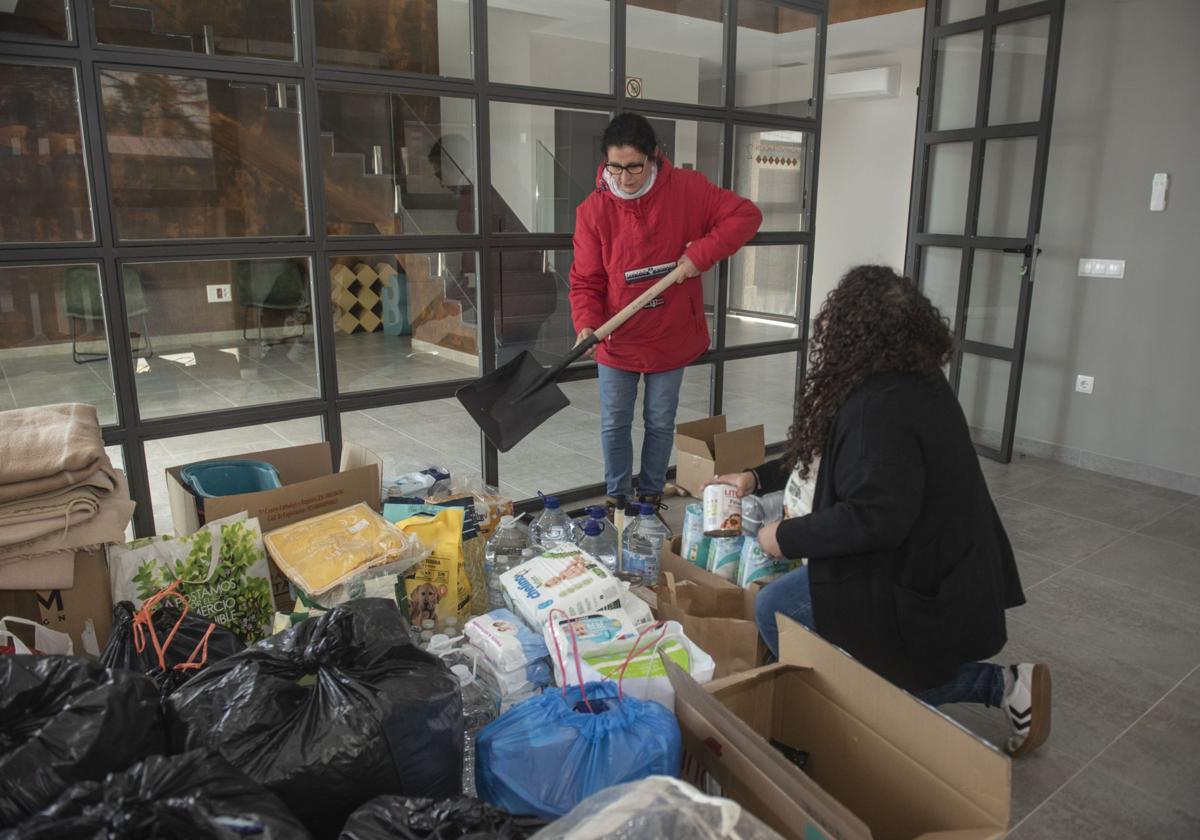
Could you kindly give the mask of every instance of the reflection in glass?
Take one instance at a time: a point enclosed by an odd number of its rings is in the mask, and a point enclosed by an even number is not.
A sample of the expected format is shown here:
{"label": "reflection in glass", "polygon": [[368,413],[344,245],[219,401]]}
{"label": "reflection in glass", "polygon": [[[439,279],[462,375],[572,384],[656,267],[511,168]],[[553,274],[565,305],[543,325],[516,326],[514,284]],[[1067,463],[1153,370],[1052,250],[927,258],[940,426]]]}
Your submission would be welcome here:
{"label": "reflection in glass", "polygon": [[[641,98],[694,104],[723,105],[723,77],[724,1],[716,0],[631,0],[626,4],[626,74],[641,82]],[[663,49],[666,44],[672,45],[670,50]]]}
{"label": "reflection in glass", "polygon": [[730,346],[797,338],[799,333],[797,314],[799,292],[804,270],[804,245],[759,245],[742,247],[730,260],[729,315],[726,324],[726,345]]}
{"label": "reflection in glass", "polygon": [[510,250],[492,251],[490,275],[495,303],[495,326],[497,365],[503,364],[526,349],[543,359],[548,360],[566,353],[574,346],[576,334],[572,324],[569,297],[570,283],[569,274],[573,259],[573,251]]}
{"label": "reflection in glass", "polygon": [[314,7],[318,63],[448,77],[468,78],[473,76],[469,0],[314,0]]}
{"label": "reflection in glass", "polygon": [[964,411],[973,441],[979,444],[996,448],[1000,446],[1008,394],[1011,364],[1006,361],[964,352],[962,356],[958,396]]}
{"label": "reflection in glass", "polygon": [[1005,138],[985,141],[977,235],[985,236],[1026,237],[1029,228],[1037,141],[1036,137]]}
{"label": "reflection in glass", "polygon": [[[95,404],[102,424],[114,424],[117,419],[100,271],[96,264],[30,265],[0,267],[0,410],[70,402]],[[149,353],[144,314],[130,292],[137,287],[136,277],[125,277],[133,350],[141,355]]]}
{"label": "reflection in glass", "polygon": [[974,252],[973,267],[965,323],[965,339],[1012,348],[1014,344],[1019,299],[1023,277],[1024,255],[980,249]]}
{"label": "reflection in glass", "polygon": [[122,240],[305,235],[308,231],[300,137],[299,89],[297,85],[106,69],[100,75],[105,131],[118,233]]}
{"label": "reflection in glass", "polygon": [[997,27],[993,53],[993,66],[988,119],[989,125],[994,125],[1037,121],[1041,114],[1046,59],[1049,35],[1049,17],[1041,17]]}
{"label": "reflection in glass", "polygon": [[334,235],[404,235],[476,233],[476,176],[473,102],[462,98],[343,91],[324,89],[320,91],[321,157],[324,180],[327,230]]}
{"label": "reflection in glass", "polygon": [[935,145],[929,148],[926,203],[923,230],[930,233],[961,235],[965,230],[972,148],[971,142],[956,142]]}
{"label": "reflection in glass", "polygon": [[487,15],[489,77],[492,82],[602,93],[611,93],[610,51],[611,5],[607,0],[576,0],[570,3],[540,3],[533,11],[509,0],[487,0]]}
{"label": "reflection in glass", "polygon": [[[172,416],[318,397],[309,264],[305,257],[260,259],[125,263],[124,272],[138,275],[153,332],[153,356],[137,360],[134,377],[142,418]],[[128,279],[125,294],[129,305]]]}
{"label": "reflection in glass", "polygon": [[594,190],[600,161],[602,135],[610,120],[609,113],[495,101],[491,103],[492,218],[488,221],[495,232],[574,232],[576,206]]}
{"label": "reflection in glass", "polygon": [[736,107],[795,117],[811,117],[814,112],[813,98],[818,16],[771,0],[739,0],[736,59],[735,100]]}
{"label": "reflection in glass", "polygon": [[712,183],[720,185],[722,181],[723,126],[717,123],[659,117],[644,114],[653,127],[659,147],[673,165],[679,168],[698,170]]}
{"label": "reflection in glass", "polygon": [[392,477],[422,470],[435,465],[449,471],[452,477],[467,479],[481,477],[481,447],[479,430],[457,399],[442,399],[342,413],[340,418],[344,440],[363,445],[383,459],[383,476]]}
{"label": "reflection in glass", "polygon": [[260,425],[233,428],[149,441],[144,444],[156,534],[170,534],[175,532],[165,478],[166,468],[205,460],[235,457],[239,455],[320,442],[324,439],[321,419],[317,417],[303,417]]}
{"label": "reflection in glass", "polygon": [[807,198],[807,176],[811,153],[809,137],[806,133],[792,130],[762,129],[737,126],[734,135],[733,191],[753,201],[764,214],[760,231],[808,231],[810,222]]}
{"label": "reflection in glass", "polygon": [[940,247],[924,247],[921,252],[921,262],[919,283],[921,290],[947,321],[951,330],[955,330],[958,295],[962,264],[961,263],[962,254],[961,249]]}
{"label": "reflection in glass", "polygon": [[983,32],[979,30],[936,39],[936,72],[932,124],[932,130],[946,130],[969,127],[975,125]]}
{"label": "reflection in glass", "polygon": [[479,373],[476,255],[472,253],[442,252],[334,257],[329,265],[339,389],[342,393],[473,378]]}
{"label": "reflection in glass", "polygon": [[22,3],[9,0],[0,4],[0,36],[64,41],[72,39],[68,14],[68,0],[49,2],[45,0],[26,0]]}
{"label": "reflection in glass", "polygon": [[82,138],[77,83],[72,68],[41,65],[20,65],[0,62],[0,191],[6,212],[0,213],[0,243],[86,241],[95,239]]}
{"label": "reflection in glass", "polygon": [[942,0],[940,24],[946,24],[981,16],[986,12],[986,0]]}
{"label": "reflection in glass", "polygon": [[290,0],[191,0],[187,2],[130,2],[126,0],[90,0],[99,44],[188,52],[210,55],[227,55],[290,61],[294,59],[292,4]]}

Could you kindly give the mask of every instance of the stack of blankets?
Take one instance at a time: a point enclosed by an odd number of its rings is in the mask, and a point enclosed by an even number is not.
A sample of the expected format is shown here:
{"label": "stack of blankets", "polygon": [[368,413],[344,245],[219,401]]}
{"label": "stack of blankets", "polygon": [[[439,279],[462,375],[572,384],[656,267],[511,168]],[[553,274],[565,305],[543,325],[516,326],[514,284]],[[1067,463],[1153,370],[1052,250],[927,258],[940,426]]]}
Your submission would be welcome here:
{"label": "stack of blankets", "polygon": [[0,589],[70,589],[74,583],[74,553],[123,540],[134,509],[123,472],[115,469],[106,455],[95,407],[83,404],[63,404],[0,412]]}

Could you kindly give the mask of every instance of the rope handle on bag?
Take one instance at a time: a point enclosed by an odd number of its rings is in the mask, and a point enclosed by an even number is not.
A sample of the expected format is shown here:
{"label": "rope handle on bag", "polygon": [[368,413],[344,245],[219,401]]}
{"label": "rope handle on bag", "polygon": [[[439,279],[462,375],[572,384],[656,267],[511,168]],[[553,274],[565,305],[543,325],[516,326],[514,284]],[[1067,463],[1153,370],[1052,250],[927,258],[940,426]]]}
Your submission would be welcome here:
{"label": "rope handle on bag", "polygon": [[[649,650],[656,649],[658,645],[662,643],[668,631],[667,622],[663,621],[658,621],[644,627],[639,633],[632,648],[620,668],[617,681],[618,687],[618,700],[623,702],[623,679],[627,669],[637,654]],[[638,648],[646,634],[660,628],[661,632],[650,646],[639,651]]]}
{"label": "rope handle on bag", "polygon": [[[182,580],[176,579],[167,587],[145,601],[135,616],[133,623],[133,633],[135,648],[139,654],[145,650],[146,627],[157,657],[160,670],[166,672],[165,653],[170,647],[184,619],[190,610],[190,604],[186,596],[177,590]],[[153,624],[152,613],[166,598],[174,598],[181,606],[181,614],[164,641],[160,644],[157,632]],[[207,661],[209,639],[216,627],[215,622],[210,622],[205,634],[185,662],[177,663],[172,670],[185,670],[202,668]],[[194,661],[198,653],[201,660]]]}
{"label": "rope handle on bag", "polygon": [[571,639],[576,669],[582,700],[589,713],[595,714],[587,698],[582,673],[581,663],[574,623],[566,612],[560,608],[554,608],[548,614],[547,619],[550,629],[551,638],[554,643],[556,655],[562,676],[562,694],[565,700],[567,692],[567,681],[565,664],[553,623],[555,613],[561,613],[566,620]]}

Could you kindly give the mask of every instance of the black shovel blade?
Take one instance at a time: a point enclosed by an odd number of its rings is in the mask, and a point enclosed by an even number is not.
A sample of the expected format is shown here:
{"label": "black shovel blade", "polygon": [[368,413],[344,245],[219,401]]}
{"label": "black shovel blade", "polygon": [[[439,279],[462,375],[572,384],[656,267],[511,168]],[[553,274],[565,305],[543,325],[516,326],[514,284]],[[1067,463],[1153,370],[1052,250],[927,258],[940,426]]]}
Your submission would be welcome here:
{"label": "black shovel blade", "polygon": [[457,391],[456,396],[489,440],[500,452],[507,452],[545,421],[569,404],[569,399],[555,383],[549,382],[527,395],[522,395],[546,370],[529,351],[523,352],[491,373]]}

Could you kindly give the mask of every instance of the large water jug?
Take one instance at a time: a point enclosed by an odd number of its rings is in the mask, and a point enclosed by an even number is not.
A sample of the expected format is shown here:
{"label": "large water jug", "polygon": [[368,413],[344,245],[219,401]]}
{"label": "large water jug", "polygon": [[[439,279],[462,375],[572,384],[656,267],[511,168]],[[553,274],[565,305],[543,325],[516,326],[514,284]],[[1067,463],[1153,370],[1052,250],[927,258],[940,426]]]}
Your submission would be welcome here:
{"label": "large water jug", "polygon": [[580,549],[593,557],[612,573],[617,572],[617,557],[615,536],[605,534],[600,523],[594,520],[589,519],[584,526],[584,537],[578,544]]}
{"label": "large water jug", "polygon": [[544,496],[544,509],[534,522],[530,534],[533,544],[547,549],[559,544],[572,541],[572,523],[567,513],[563,510],[557,497],[551,496]]}
{"label": "large water jug", "polygon": [[489,609],[497,609],[506,607],[499,576],[522,561],[522,551],[532,546],[529,530],[519,519],[511,516],[504,516],[490,539],[486,542],[484,555],[489,605]]}

